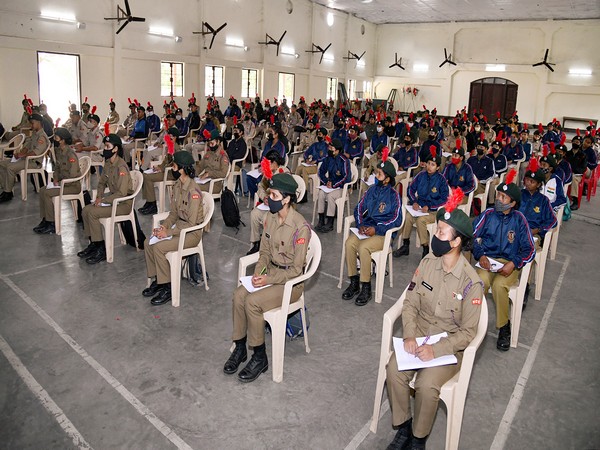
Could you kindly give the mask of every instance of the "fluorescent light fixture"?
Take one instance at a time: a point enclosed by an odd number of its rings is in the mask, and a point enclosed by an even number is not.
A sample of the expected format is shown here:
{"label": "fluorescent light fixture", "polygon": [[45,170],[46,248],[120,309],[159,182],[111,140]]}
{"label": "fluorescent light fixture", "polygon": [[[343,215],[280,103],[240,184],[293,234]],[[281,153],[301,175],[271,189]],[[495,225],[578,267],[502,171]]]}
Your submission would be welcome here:
{"label": "fluorescent light fixture", "polygon": [[365,61],[361,59],[362,60],[358,60],[356,64],[356,67],[364,68],[366,65]]}
{"label": "fluorescent light fixture", "polygon": [[506,66],[503,64],[487,64],[485,68],[486,71],[491,72],[505,72],[506,70]]}
{"label": "fluorescent light fixture", "polygon": [[323,60],[326,61],[330,62],[334,62],[335,58],[334,59],[334,55],[325,54],[323,57]]}
{"label": "fluorescent light fixture", "polygon": [[587,68],[573,68],[569,69],[569,75],[582,76],[591,76],[592,74],[592,70]]}
{"label": "fluorescent light fixture", "polygon": [[294,51],[296,50],[292,47],[282,47],[280,52],[283,54],[293,56],[297,59],[299,58],[299,54]]}
{"label": "fluorescent light fixture", "polygon": [[172,29],[163,28],[155,27],[150,27],[148,33],[152,35],[167,37],[175,37],[174,33]]}
{"label": "fluorescent light fixture", "polygon": [[426,64],[420,63],[416,63],[414,64],[413,65],[413,71],[416,72],[428,72],[429,68],[430,67]]}
{"label": "fluorescent light fixture", "polygon": [[77,21],[74,13],[66,12],[59,12],[48,10],[42,10],[40,16],[43,19],[61,22],[72,23],[76,23]]}
{"label": "fluorescent light fixture", "polygon": [[366,4],[372,3],[374,1],[372,0],[361,0],[361,3]]}
{"label": "fluorescent light fixture", "polygon": [[245,45],[243,40],[239,38],[236,38],[226,37],[225,45],[229,46],[243,49],[244,51],[248,51],[248,46]]}
{"label": "fluorescent light fixture", "polygon": [[327,15],[327,25],[330,27],[332,27],[334,23],[334,16],[332,12],[329,12]]}

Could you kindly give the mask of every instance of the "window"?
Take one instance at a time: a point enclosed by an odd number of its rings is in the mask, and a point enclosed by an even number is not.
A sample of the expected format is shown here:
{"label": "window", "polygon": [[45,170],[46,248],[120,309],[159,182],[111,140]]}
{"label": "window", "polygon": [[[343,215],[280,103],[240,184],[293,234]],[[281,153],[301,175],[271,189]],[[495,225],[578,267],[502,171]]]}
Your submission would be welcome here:
{"label": "window", "polygon": [[279,72],[279,80],[278,99],[282,99],[284,98],[294,100],[295,82],[295,75],[290,73],[285,73]]}
{"label": "window", "polygon": [[39,96],[40,101],[46,104],[49,115],[55,120],[61,117],[61,123],[65,123],[68,118],[67,105],[71,103],[79,104],[81,100],[80,93],[80,75],[79,56],[66,54],[38,52],[38,74]]}
{"label": "window", "polygon": [[221,66],[211,66],[207,65],[205,68],[205,96],[220,97],[224,97],[224,68]]}
{"label": "window", "polygon": [[356,80],[349,79],[348,82],[348,97],[350,100],[354,100],[356,97]]}
{"label": "window", "polygon": [[370,81],[363,81],[363,98],[365,99],[369,98],[369,100],[372,96],[372,82]]}
{"label": "window", "polygon": [[161,97],[183,97],[183,63],[169,62],[161,62]]}
{"label": "window", "polygon": [[253,98],[257,96],[258,71],[254,69],[242,69],[242,84],[241,97]]}
{"label": "window", "polygon": [[328,76],[327,81],[327,91],[326,96],[327,100],[331,100],[336,101],[337,99],[337,78],[329,78]]}

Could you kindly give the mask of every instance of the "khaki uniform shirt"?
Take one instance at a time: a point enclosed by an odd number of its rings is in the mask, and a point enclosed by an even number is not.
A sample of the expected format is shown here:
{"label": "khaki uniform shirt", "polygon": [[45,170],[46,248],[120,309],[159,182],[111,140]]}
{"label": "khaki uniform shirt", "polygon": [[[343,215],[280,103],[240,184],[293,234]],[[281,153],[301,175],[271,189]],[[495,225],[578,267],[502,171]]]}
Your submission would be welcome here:
{"label": "khaki uniform shirt", "polygon": [[435,357],[453,354],[464,350],[475,336],[479,320],[483,296],[483,284],[475,270],[462,255],[451,272],[445,272],[442,265],[442,259],[429,254],[422,260],[417,269],[408,288],[402,311],[403,333],[403,338],[413,338],[447,332],[447,337],[432,345]]}
{"label": "khaki uniform shirt", "polygon": [[134,126],[135,122],[137,119],[137,112],[132,114],[131,114],[124,120],[123,125],[124,128],[129,128],[133,126]]}
{"label": "khaki uniform shirt", "polygon": [[333,128],[333,120],[331,115],[330,112],[327,116],[321,115],[319,122],[321,128],[325,128],[325,129],[329,130]]}
{"label": "khaki uniform shirt", "polygon": [[[33,133],[25,139],[22,152],[20,153],[28,153],[32,152],[38,156],[44,153],[48,147],[50,142],[48,137],[42,128],[38,131]],[[36,160],[37,165],[42,161]]]}
{"label": "khaki uniform shirt", "polygon": [[[164,172],[168,166],[169,168],[173,163],[173,156],[168,153],[169,152],[165,150],[165,155],[162,162],[161,163],[157,168],[160,172]],[[174,153],[178,153],[181,149],[179,145],[180,144],[174,143]],[[170,176],[169,179],[171,179]]]}
{"label": "khaki uniform shirt", "polygon": [[491,143],[495,140],[496,136],[496,134],[494,130],[490,128],[490,130],[488,131],[484,131],[485,136],[489,146],[491,146]]}
{"label": "khaki uniform shirt", "polygon": [[287,119],[287,123],[290,129],[293,129],[293,127],[302,125],[302,118],[298,112],[297,111],[294,113],[290,113]]}
{"label": "khaki uniform shirt", "polygon": [[[78,158],[74,150],[68,146],[55,148],[56,161],[54,165],[53,180],[58,183],[64,179],[73,178],[78,178],[81,174],[80,167],[78,162]],[[79,190],[81,186],[80,181],[65,184],[65,187],[72,187]]]}
{"label": "khaki uniform shirt", "polygon": [[466,151],[467,145],[466,138],[463,136],[456,137],[453,135],[446,137],[442,142],[442,150],[445,152],[449,152],[451,153],[456,147],[456,141],[457,139],[461,139],[461,148]]}
{"label": "khaki uniform shirt", "polygon": [[107,116],[107,121],[110,125],[114,124],[118,124],[120,120],[120,118],[119,114],[115,111],[110,111],[108,117]]}
{"label": "khaki uniform shirt", "polygon": [[315,130],[311,132],[307,131],[300,134],[300,142],[298,147],[299,148],[294,150],[297,151],[302,151],[307,148],[315,142],[316,142],[317,138],[317,134]]}
{"label": "khaki uniform shirt", "polygon": [[284,284],[289,280],[301,274],[306,262],[306,256],[311,234],[311,227],[301,214],[291,207],[284,222],[279,225],[279,215],[270,213],[265,216],[264,223],[264,229],[261,240],[259,258],[255,268],[255,275],[259,275],[266,267],[266,284]]}
{"label": "khaki uniform shirt", "polygon": [[[113,163],[109,160],[105,161],[104,169],[100,177],[98,184],[98,196],[103,203],[111,204],[117,198],[121,198],[133,194],[133,181],[131,178],[126,162],[121,158],[117,156]],[[107,186],[110,192],[106,194],[104,192]]]}
{"label": "khaki uniform shirt", "polygon": [[222,148],[215,151],[208,150],[202,160],[196,163],[196,168],[197,176],[201,178],[222,178],[226,176],[229,166],[229,159],[226,153]]}
{"label": "khaki uniform shirt", "polygon": [[104,135],[99,126],[93,129],[90,129],[82,140],[84,147],[88,147],[93,146],[98,150],[102,148],[102,142],[104,138]]}
{"label": "khaki uniform shirt", "polygon": [[189,178],[184,184],[180,179],[175,184],[173,188],[173,198],[169,215],[162,224],[166,229],[167,236],[178,236],[182,229],[188,228],[202,223],[204,216],[202,194],[200,188],[193,179]]}
{"label": "khaki uniform shirt", "polygon": [[256,126],[252,120],[248,121],[243,121],[241,122],[244,128],[244,137],[247,138],[253,136],[256,130]]}
{"label": "khaki uniform shirt", "polygon": [[64,126],[71,134],[73,141],[84,141],[89,131],[90,131],[81,119],[80,119],[76,125],[71,121],[69,125],[65,124]]}
{"label": "khaki uniform shirt", "polygon": [[381,164],[382,160],[382,155],[376,152],[369,158],[369,162],[365,172],[364,178],[368,178],[370,175],[374,173],[376,168]]}

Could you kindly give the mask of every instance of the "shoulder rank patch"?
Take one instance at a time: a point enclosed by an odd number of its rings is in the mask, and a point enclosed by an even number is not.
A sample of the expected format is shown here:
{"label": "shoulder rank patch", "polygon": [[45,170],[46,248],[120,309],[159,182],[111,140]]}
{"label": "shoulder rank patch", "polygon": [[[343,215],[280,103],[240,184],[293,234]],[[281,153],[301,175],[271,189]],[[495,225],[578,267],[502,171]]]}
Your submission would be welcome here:
{"label": "shoulder rank patch", "polygon": [[480,298],[473,298],[472,300],[472,304],[475,305],[481,305],[482,303],[482,299]]}
{"label": "shoulder rank patch", "polygon": [[296,244],[305,244],[306,241],[305,238],[300,238],[296,240]]}
{"label": "shoulder rank patch", "polygon": [[38,140],[38,144],[44,144],[45,142],[43,138],[41,138]]}
{"label": "shoulder rank patch", "polygon": [[408,286],[408,291],[410,291],[414,290],[414,289],[416,285],[417,284],[413,281],[412,280]]}
{"label": "shoulder rank patch", "polygon": [[200,197],[201,196],[197,193],[193,193],[195,194],[192,194],[192,199],[199,199]]}
{"label": "shoulder rank patch", "polygon": [[423,286],[430,291],[434,290],[433,289],[433,287],[424,281],[422,281],[421,285]]}
{"label": "shoulder rank patch", "polygon": [[120,171],[119,174],[119,176],[125,176],[126,174],[126,172]]}
{"label": "shoulder rank patch", "polygon": [[69,161],[70,162],[72,163],[75,162],[75,158],[70,158]]}

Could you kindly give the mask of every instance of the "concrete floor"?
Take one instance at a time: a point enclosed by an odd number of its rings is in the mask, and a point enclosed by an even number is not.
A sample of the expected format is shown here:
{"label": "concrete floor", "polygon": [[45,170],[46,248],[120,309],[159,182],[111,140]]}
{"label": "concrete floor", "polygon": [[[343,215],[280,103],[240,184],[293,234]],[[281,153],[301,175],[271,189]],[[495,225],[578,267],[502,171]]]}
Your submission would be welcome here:
{"label": "concrete floor", "polygon": [[[413,250],[408,259],[394,260],[394,288],[385,287],[383,304],[370,303],[362,309],[341,300],[337,285],[342,235],[328,233],[319,272],[307,285],[311,353],[306,355],[302,341],[287,342],[283,383],[273,383],[270,370],[253,383],[244,385],[221,371],[231,343],[231,294],[235,284],[238,258],[249,249],[249,227],[236,231],[223,226],[218,204],[210,233],[205,235],[210,291],[183,283],[181,307],[153,307],[140,294],[146,282],[143,253],[117,245],[114,263],[90,267],[75,255],[85,244],[80,227],[73,222],[71,211],[64,207],[63,236],[38,236],[30,230],[39,222],[37,194],[31,192],[28,202],[21,202],[18,188],[15,200],[0,207],[0,448],[16,449],[60,449],[73,448],[166,449],[175,447],[201,449],[384,449],[393,437],[390,413],[385,404],[377,435],[367,432],[373,405],[383,314],[404,289],[418,263],[420,251]],[[460,449],[600,449],[600,430],[596,405],[600,400],[597,326],[600,322],[598,287],[600,195],[587,204],[561,230],[557,259],[548,262],[542,301],[531,300],[523,316],[519,347],[503,354],[495,349],[494,306],[490,300],[489,333],[478,353],[464,415]],[[427,447],[431,449],[444,448],[446,412],[441,406]],[[240,204],[243,220],[250,225],[245,199]],[[298,208],[310,220],[312,202]],[[150,218],[142,216],[142,227],[151,229]]]}

